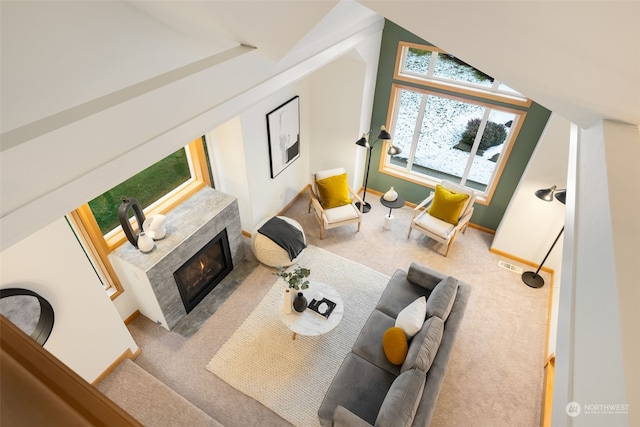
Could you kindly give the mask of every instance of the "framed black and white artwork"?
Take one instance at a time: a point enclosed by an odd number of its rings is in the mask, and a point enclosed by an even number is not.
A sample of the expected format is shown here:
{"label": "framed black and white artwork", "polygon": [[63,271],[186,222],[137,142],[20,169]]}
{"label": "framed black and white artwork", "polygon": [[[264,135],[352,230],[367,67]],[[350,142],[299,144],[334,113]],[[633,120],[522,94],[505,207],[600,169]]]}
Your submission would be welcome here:
{"label": "framed black and white artwork", "polygon": [[295,96],[267,114],[267,126],[269,149],[271,178],[275,178],[280,173],[300,156],[300,135],[299,112],[299,97]]}

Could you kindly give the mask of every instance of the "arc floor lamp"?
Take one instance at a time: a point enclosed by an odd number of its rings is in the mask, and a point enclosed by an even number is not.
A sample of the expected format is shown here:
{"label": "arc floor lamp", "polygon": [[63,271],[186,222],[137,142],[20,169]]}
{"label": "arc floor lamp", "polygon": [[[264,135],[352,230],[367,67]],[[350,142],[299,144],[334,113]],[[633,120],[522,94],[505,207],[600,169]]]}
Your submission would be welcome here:
{"label": "arc floor lamp", "polygon": [[[364,190],[362,199],[364,203],[362,210],[365,214],[371,210],[371,205],[366,202],[366,194],[367,190],[371,159],[371,156],[373,148],[378,141],[386,140],[390,142],[390,146],[386,154],[393,155],[401,154],[401,150],[393,145],[390,141],[392,138],[390,133],[386,130],[385,126],[380,126],[380,132],[374,142],[370,144],[368,140],[372,132],[365,133],[356,143],[356,145],[364,147],[368,149],[368,156],[366,173],[365,178]],[[360,203],[356,202],[357,209],[360,209]]]}
{"label": "arc floor lamp", "polygon": [[[522,279],[525,284],[533,288],[541,288],[544,284],[544,279],[538,274],[550,254],[563,232],[565,226],[563,226],[544,258],[535,272],[529,271],[522,273]],[[557,190],[555,185],[550,188],[537,190],[535,193],[536,196],[544,201],[551,202],[554,198],[563,204],[566,204],[566,189]]]}

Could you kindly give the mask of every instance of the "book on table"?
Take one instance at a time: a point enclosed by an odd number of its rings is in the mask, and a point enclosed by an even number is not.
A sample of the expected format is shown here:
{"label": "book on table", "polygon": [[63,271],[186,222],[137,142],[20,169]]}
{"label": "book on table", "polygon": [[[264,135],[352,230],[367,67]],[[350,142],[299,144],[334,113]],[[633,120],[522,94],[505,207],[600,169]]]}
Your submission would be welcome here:
{"label": "book on table", "polygon": [[326,298],[319,299],[321,300],[312,299],[307,308],[313,312],[325,318],[328,318],[336,306],[336,303]]}

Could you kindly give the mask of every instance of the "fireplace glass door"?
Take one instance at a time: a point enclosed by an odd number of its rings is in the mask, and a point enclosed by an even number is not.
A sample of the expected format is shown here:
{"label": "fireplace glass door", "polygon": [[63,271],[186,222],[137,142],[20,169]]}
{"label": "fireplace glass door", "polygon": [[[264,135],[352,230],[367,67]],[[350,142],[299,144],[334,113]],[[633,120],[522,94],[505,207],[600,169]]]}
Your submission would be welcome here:
{"label": "fireplace glass door", "polygon": [[177,270],[174,275],[179,291],[187,313],[189,313],[233,268],[226,228],[194,255]]}

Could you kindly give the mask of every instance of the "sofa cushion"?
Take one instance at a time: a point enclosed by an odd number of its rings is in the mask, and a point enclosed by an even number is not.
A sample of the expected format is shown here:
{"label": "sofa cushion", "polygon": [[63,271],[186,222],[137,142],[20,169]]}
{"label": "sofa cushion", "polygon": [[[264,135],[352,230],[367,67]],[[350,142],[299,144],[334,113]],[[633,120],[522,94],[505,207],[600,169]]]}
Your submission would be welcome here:
{"label": "sofa cushion", "polygon": [[411,264],[407,272],[406,279],[413,284],[420,286],[431,291],[447,276],[437,271],[427,267],[414,261]]}
{"label": "sofa cushion", "polygon": [[395,322],[395,326],[401,328],[406,334],[408,339],[411,339],[420,329],[424,323],[426,314],[427,302],[426,297],[421,296],[399,312]]}
{"label": "sofa cushion", "polygon": [[390,328],[384,333],[382,342],[383,350],[388,360],[395,365],[401,365],[405,360],[408,350],[408,343],[406,333],[400,328],[395,326]]}
{"label": "sofa cushion", "polygon": [[420,286],[413,284],[406,279],[406,272],[397,269],[391,278],[378,302],[376,308],[381,311],[387,314],[395,319],[400,311],[420,296],[426,296],[431,292]]}
{"label": "sofa cushion", "polygon": [[375,427],[407,427],[411,426],[419,403],[424,390],[426,378],[426,374],[422,371],[418,369],[411,369],[398,376],[389,389],[380,409],[375,422]]}
{"label": "sofa cushion", "polygon": [[458,285],[458,280],[450,276],[443,280],[434,288],[426,302],[426,317],[436,316],[445,321],[448,317],[456,297]]}
{"label": "sofa cushion", "polygon": [[389,389],[398,376],[377,367],[364,359],[350,352],[345,358],[332,381],[326,393],[318,412],[319,419],[322,426],[332,426],[334,413],[337,407],[341,405],[370,424],[373,425]]}
{"label": "sofa cushion", "polygon": [[401,367],[401,373],[414,368],[417,368],[425,372],[428,372],[435,358],[443,336],[444,328],[444,324],[443,320],[435,316],[429,318],[424,324],[422,328],[413,339],[410,346],[406,357]]}
{"label": "sofa cushion", "polygon": [[333,416],[332,424],[329,424],[330,427],[371,427],[371,424],[367,422],[353,413],[347,409],[340,405],[336,409]]}
{"label": "sofa cushion", "polygon": [[396,376],[400,373],[400,367],[391,363],[385,355],[382,343],[385,331],[394,326],[395,319],[377,310],[373,310],[362,329],[352,348],[352,352],[363,358],[378,367]]}

